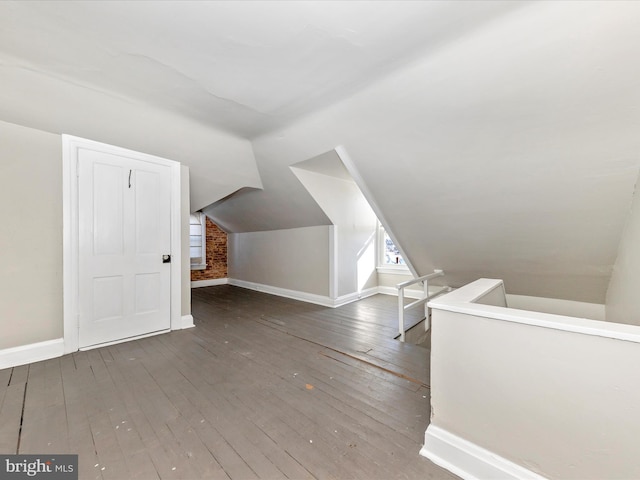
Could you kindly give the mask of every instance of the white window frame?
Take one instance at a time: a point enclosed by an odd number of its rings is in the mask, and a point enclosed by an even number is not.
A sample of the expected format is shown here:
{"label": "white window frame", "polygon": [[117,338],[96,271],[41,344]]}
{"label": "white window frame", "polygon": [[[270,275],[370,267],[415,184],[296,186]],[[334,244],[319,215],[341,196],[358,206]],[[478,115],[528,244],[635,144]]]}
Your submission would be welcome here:
{"label": "white window frame", "polygon": [[384,239],[385,231],[384,227],[378,222],[377,245],[377,272],[380,273],[400,275],[410,275],[411,273],[408,266],[406,264],[387,264],[384,262],[385,250],[385,243]]}
{"label": "white window frame", "polygon": [[[190,225],[196,225],[195,219],[199,220],[201,228],[201,257],[190,257],[191,266],[191,270],[202,270],[206,269],[206,215],[201,212],[197,212],[190,215]],[[192,235],[190,231],[190,241]],[[191,248],[191,241],[190,246]]]}

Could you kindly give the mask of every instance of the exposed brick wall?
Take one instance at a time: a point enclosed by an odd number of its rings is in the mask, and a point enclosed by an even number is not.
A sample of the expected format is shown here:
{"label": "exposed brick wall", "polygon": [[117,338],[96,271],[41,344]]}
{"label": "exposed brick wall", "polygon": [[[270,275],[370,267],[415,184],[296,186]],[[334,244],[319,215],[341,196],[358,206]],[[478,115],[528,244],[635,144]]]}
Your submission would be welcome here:
{"label": "exposed brick wall", "polygon": [[223,231],[207,217],[206,220],[206,263],[207,265],[205,270],[191,270],[191,281],[227,278],[227,234]]}

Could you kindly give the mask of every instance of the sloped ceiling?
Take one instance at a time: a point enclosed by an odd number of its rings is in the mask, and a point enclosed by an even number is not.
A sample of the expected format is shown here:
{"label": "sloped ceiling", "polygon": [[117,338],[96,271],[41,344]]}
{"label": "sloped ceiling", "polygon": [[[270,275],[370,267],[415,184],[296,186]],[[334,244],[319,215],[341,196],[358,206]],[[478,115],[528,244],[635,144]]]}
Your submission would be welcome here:
{"label": "sloped ceiling", "polygon": [[0,2],[0,51],[14,57],[14,66],[74,80],[78,84],[158,105],[210,125],[248,137],[280,127],[298,117],[346,97],[397,67],[462,35],[518,5],[508,2],[373,2],[205,1],[96,1],[84,2],[32,1],[26,2]]}
{"label": "sloped ceiling", "polygon": [[334,150],[326,152],[313,158],[292,165],[291,168],[301,169],[340,179],[345,181],[354,182],[353,178],[341,160],[338,153]]}
{"label": "sloped ceiling", "polygon": [[384,217],[408,258],[420,275],[441,267],[446,273],[443,281],[456,287],[480,277],[504,278],[510,293],[603,303],[640,166],[640,83],[640,63],[633,61],[640,53],[640,3],[543,2],[509,13],[482,29],[398,70],[342,102],[300,120],[287,128],[252,139],[252,143],[260,169],[279,164],[283,183],[289,180],[283,168],[342,145],[355,178]]}
{"label": "sloped ceiling", "polygon": [[[232,136],[250,138],[259,177],[249,172],[242,185],[264,190],[244,189],[209,208],[235,232],[325,224],[328,220],[288,168],[342,145],[352,161],[350,167],[384,215],[415,269],[422,274],[439,267],[447,272],[446,282],[455,286],[482,276],[505,278],[509,292],[602,303],[638,172],[640,111],[640,2],[433,2],[0,2],[0,119],[55,132],[72,122],[80,131],[82,120],[95,126],[87,132],[112,132],[96,139],[118,144],[127,134],[113,128],[112,103],[145,106],[153,115],[140,116],[139,122],[167,114],[219,136],[222,129]],[[233,149],[216,153],[214,141],[208,154],[187,156],[200,206],[233,192],[216,184],[216,196],[206,196],[207,184],[213,185],[216,156],[227,157],[227,170],[221,170],[222,183],[237,158],[247,159]],[[154,128],[153,121],[144,130],[149,153],[175,157],[180,148],[197,148]],[[51,97],[64,92],[66,111],[51,110]],[[87,90],[104,100],[85,103]],[[133,120],[125,117],[124,123],[135,130]],[[205,170],[207,180],[196,183]]]}

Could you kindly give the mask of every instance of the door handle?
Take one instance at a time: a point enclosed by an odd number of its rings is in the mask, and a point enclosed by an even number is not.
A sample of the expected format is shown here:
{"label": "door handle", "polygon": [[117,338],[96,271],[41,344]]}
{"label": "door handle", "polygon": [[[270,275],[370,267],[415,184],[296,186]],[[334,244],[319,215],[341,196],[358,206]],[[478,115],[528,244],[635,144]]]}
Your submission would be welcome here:
{"label": "door handle", "polygon": [[162,263],[171,263],[171,255],[162,255]]}

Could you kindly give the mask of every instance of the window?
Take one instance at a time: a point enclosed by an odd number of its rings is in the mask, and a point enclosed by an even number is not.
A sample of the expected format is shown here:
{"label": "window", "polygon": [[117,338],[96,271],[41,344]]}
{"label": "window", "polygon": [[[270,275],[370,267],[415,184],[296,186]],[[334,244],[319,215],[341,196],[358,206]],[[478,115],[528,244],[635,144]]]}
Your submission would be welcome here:
{"label": "window", "polygon": [[383,227],[380,224],[379,229],[379,239],[378,270],[380,271],[385,270],[387,271],[382,273],[405,273],[409,271],[399,250]]}
{"label": "window", "polygon": [[190,250],[191,270],[201,270],[206,268],[206,217],[202,212],[198,212],[190,215]]}
{"label": "window", "polygon": [[383,228],[382,230],[382,258],[381,265],[387,266],[390,265],[405,265],[404,259],[402,257],[399,250],[395,245],[387,233]]}

